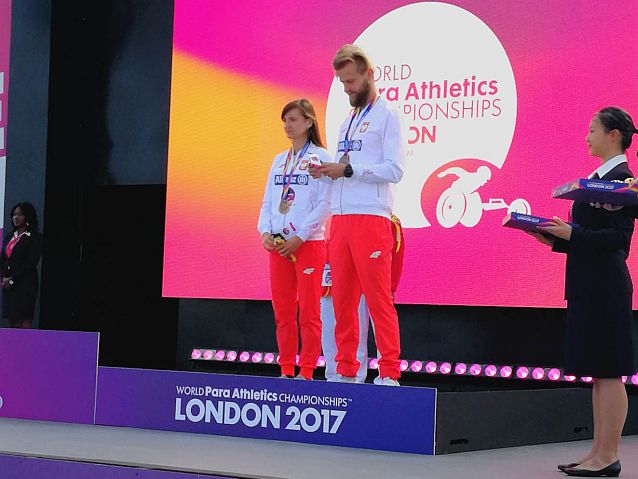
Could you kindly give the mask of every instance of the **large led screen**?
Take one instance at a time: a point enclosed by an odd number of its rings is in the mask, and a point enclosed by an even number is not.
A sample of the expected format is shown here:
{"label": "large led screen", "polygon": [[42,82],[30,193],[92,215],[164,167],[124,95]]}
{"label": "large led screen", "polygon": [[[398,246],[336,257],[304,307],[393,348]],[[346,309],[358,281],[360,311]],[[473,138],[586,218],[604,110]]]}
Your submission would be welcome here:
{"label": "large led screen", "polygon": [[[402,116],[406,144],[405,175],[395,189],[395,211],[404,225],[406,246],[403,276],[396,297],[398,303],[551,307],[563,306],[564,255],[553,253],[522,232],[501,227],[502,218],[513,209],[537,215],[567,217],[571,202],[551,198],[552,187],[591,173],[600,163],[588,153],[585,140],[591,115],[606,105],[618,105],[638,117],[638,12],[625,1],[518,1],[496,0],[417,3],[397,0],[247,1],[175,0],[175,10],[163,295],[174,297],[269,299],[267,256],[256,228],[267,173],[275,155],[289,147],[280,119],[281,107],[292,99],[307,97],[314,103],[329,152],[335,156],[338,127],[350,111],[347,97],[332,70],[331,59],[343,43],[362,45],[375,63],[375,77],[380,93]],[[630,167],[638,171],[635,144],[628,153]],[[638,278],[635,254],[629,261],[634,278]]]}
{"label": "large led screen", "polygon": [[[7,118],[8,106],[9,61],[10,51],[11,0],[0,0],[0,204],[4,205],[5,191],[6,161]],[[0,208],[0,237],[2,237],[2,232],[4,217],[4,207]]]}

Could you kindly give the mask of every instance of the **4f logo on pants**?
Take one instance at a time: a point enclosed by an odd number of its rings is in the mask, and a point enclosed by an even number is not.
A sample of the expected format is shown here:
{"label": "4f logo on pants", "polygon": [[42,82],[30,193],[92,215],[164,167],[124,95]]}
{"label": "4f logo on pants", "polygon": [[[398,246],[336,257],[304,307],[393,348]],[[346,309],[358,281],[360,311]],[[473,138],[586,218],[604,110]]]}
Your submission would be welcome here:
{"label": "4f logo on pants", "polygon": [[378,259],[381,255],[381,251],[374,251],[370,256],[370,258],[374,259]]}
{"label": "4f logo on pants", "polygon": [[316,268],[306,268],[303,272],[303,274],[305,274],[309,275],[313,273],[315,269]]}

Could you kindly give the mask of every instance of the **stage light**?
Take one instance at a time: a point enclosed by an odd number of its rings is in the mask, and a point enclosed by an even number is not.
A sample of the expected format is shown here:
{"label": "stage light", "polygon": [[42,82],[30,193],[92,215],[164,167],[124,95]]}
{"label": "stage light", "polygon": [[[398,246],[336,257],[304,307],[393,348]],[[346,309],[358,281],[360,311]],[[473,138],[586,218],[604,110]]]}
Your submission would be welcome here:
{"label": "stage light", "polygon": [[[408,360],[402,359],[399,366],[402,372],[466,376],[498,378],[508,379],[513,378],[521,380],[533,379],[538,381],[565,382],[573,383],[579,381],[586,383],[593,383],[592,377],[578,377],[571,375],[564,375],[560,368],[533,367],[520,365],[516,367],[506,365],[473,363],[469,364],[461,362],[456,363],[432,361]],[[234,361],[271,364],[280,362],[280,357],[277,353],[269,352],[268,353],[243,351],[239,353],[233,350],[193,348],[190,354],[190,359],[195,361],[202,360],[208,361],[212,360],[234,362]],[[631,376],[621,376],[622,383],[631,386],[638,386],[638,372]],[[375,356],[366,360],[367,369],[378,370],[380,361]],[[317,367],[326,367],[326,361],[324,356],[319,356],[317,360]],[[296,355],[296,363],[299,364],[300,356]]]}
{"label": "stage light", "polygon": [[425,366],[425,371],[430,374],[436,373],[438,369],[437,363],[432,361],[429,361]]}
{"label": "stage light", "polygon": [[560,380],[561,376],[561,373],[559,369],[555,368],[551,368],[548,372],[546,377],[552,381],[556,381]]}
{"label": "stage light", "polygon": [[205,350],[202,355],[203,359],[206,360],[212,360],[214,354],[212,350]]}
{"label": "stage light", "polygon": [[253,363],[259,363],[262,361],[263,357],[262,353],[258,352],[254,352],[256,353],[253,353],[251,359]]}
{"label": "stage light", "polygon": [[543,368],[537,367],[533,369],[532,374],[532,378],[536,380],[541,380],[545,378],[545,371]]}
{"label": "stage light", "polygon": [[500,369],[499,373],[502,378],[511,378],[512,376],[513,371],[511,367],[509,366],[502,366]]}
{"label": "stage light", "polygon": [[498,371],[496,366],[494,365],[487,365],[484,370],[484,374],[489,377],[495,377]]}

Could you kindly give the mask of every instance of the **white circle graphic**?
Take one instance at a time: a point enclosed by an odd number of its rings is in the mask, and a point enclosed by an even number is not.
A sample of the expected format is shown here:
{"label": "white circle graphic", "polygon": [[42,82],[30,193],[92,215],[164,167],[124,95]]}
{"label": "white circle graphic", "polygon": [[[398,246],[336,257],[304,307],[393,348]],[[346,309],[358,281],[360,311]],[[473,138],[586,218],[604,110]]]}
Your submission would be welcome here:
{"label": "white circle graphic", "polygon": [[[423,2],[405,6],[389,12],[370,25],[354,42],[365,50],[375,64],[375,81],[381,95],[390,106],[401,113],[406,143],[405,173],[401,182],[396,186],[394,212],[401,218],[404,228],[419,228],[431,225],[421,209],[421,193],[425,183],[432,173],[449,163],[461,159],[478,159],[500,169],[507,156],[515,130],[517,105],[515,78],[511,65],[503,46],[492,30],[477,16],[457,6],[435,2]],[[335,151],[340,125],[348,115],[351,109],[341,83],[336,77],[329,92],[326,115],[326,128],[330,151]],[[455,214],[456,210],[449,204],[444,214]]]}

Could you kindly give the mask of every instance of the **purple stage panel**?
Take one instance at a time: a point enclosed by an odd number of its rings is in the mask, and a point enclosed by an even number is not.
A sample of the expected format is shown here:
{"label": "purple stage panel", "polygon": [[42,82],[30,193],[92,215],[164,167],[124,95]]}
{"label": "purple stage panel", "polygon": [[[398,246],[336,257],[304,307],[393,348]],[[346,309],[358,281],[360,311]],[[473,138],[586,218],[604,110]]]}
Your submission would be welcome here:
{"label": "purple stage panel", "polygon": [[198,479],[202,478],[215,479],[224,479],[219,476],[203,475],[127,467],[56,460],[16,456],[0,455],[0,475],[4,479],[116,479]]}
{"label": "purple stage panel", "polygon": [[99,337],[99,333],[11,329],[0,329],[0,417],[68,422],[90,424],[94,424],[97,365]]}
{"label": "purple stage panel", "polygon": [[434,454],[434,445],[436,390],[427,388],[396,387],[289,380],[285,379],[200,373],[109,368],[100,367],[96,413],[96,424],[265,439],[423,454]]}

